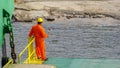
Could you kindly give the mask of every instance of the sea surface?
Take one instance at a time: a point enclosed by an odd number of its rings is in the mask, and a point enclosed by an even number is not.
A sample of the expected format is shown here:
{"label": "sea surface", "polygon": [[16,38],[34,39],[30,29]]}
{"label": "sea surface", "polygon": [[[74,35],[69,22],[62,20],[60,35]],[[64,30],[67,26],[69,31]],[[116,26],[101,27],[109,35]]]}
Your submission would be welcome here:
{"label": "sea surface", "polygon": [[[91,18],[72,18],[74,19],[64,20],[59,20],[51,22],[47,22],[46,20],[44,24],[43,22],[43,27],[44,27],[49,36],[49,38],[45,39],[46,45],[46,53],[48,58],[50,57],[75,58],[94,58],[98,59],[102,58],[107,59],[120,59],[120,20],[116,20],[111,18],[95,18],[97,19]],[[14,22],[13,24],[14,34],[15,50],[17,55],[22,51],[27,44],[28,34],[32,26],[37,23],[19,22]],[[7,52],[8,56],[10,56],[10,52],[9,39],[8,40],[9,35],[6,35],[7,47]],[[24,55],[23,58],[25,58]],[[0,56],[1,57],[2,53]],[[0,50],[1,52],[1,48]]]}

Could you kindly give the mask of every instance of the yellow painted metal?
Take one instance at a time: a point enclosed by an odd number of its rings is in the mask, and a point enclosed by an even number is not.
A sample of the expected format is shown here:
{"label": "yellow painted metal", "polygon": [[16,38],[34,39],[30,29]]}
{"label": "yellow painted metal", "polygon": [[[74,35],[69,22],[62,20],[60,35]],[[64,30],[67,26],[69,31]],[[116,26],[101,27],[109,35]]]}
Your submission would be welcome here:
{"label": "yellow painted metal", "polygon": [[[28,57],[30,57],[29,59],[31,59],[31,56],[30,58],[31,54],[31,52],[32,54],[34,50],[33,45],[33,41],[28,48]],[[28,37],[28,43],[30,43],[32,41],[33,37]]]}
{"label": "yellow painted metal", "polygon": [[23,50],[22,50],[18,56],[18,63],[22,62],[21,61],[21,57],[23,54],[28,48],[32,43],[33,45],[34,39],[29,43],[28,44]]}
{"label": "yellow painted metal", "polygon": [[[18,61],[19,63],[28,64],[41,64],[45,61],[40,60],[42,59],[37,59],[37,57],[35,51],[35,47],[34,49],[33,44],[35,39],[31,37],[28,37],[28,45],[22,50],[18,56]],[[28,51],[28,55],[24,62],[21,62],[21,58],[23,54],[24,54],[27,49]]]}
{"label": "yellow painted metal", "polygon": [[[36,52],[35,53],[35,48],[33,46],[34,40],[36,39],[32,38],[29,37],[28,40],[28,45],[19,53],[18,58],[18,63],[21,64],[41,64],[45,61],[40,60],[42,59],[37,59]],[[27,57],[24,61],[23,63],[21,60],[22,55],[25,53],[25,52],[26,50],[28,53]],[[12,59],[8,60],[10,61],[2,68],[7,68],[9,65],[13,63]]]}
{"label": "yellow painted metal", "polygon": [[8,68],[9,65],[13,63],[12,59],[9,59],[8,63],[4,65],[4,67],[2,68]]}

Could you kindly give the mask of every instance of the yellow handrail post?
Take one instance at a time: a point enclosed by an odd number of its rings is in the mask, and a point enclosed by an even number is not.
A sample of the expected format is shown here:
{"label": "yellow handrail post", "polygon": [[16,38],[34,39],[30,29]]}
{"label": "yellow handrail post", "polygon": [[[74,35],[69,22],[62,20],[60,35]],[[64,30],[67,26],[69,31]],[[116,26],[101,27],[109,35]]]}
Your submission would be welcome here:
{"label": "yellow handrail post", "polygon": [[[21,57],[26,50],[28,50],[28,53],[27,57],[30,57],[31,54],[34,49],[33,46],[34,38],[32,38],[27,41],[29,42],[28,45],[19,53],[18,58],[18,63],[21,63]],[[28,59],[27,63],[29,61]],[[29,48],[30,49],[28,49],[28,48]]]}
{"label": "yellow handrail post", "polygon": [[[30,57],[29,60],[28,61],[29,63],[32,59],[32,57],[29,56],[31,56],[31,52],[32,53],[34,49],[33,46],[33,41],[28,48],[28,57]],[[29,43],[34,39],[32,37],[28,37],[28,43]]]}
{"label": "yellow handrail post", "polygon": [[[28,43],[26,47],[19,53],[18,58],[18,62],[23,64],[27,64],[25,63],[29,64],[34,63],[38,64],[42,64],[44,61],[41,60],[36,58],[37,57],[35,51],[33,44],[35,39],[36,38],[30,38],[29,36],[28,41]],[[21,56],[22,58],[23,52],[24,54],[26,50],[28,53],[26,56],[28,57],[23,61],[21,61]]]}

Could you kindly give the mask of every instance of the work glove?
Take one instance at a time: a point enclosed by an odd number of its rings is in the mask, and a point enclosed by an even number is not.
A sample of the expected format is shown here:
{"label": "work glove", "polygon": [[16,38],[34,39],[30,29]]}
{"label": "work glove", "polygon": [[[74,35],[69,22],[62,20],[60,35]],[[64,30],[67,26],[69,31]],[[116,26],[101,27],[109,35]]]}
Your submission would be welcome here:
{"label": "work glove", "polygon": [[28,43],[32,41],[33,37],[28,36]]}

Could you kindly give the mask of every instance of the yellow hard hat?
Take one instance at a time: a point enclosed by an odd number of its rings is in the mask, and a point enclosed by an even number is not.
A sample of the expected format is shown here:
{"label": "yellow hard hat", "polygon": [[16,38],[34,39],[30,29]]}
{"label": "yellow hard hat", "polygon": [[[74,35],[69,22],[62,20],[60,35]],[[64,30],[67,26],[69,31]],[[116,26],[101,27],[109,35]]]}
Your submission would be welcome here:
{"label": "yellow hard hat", "polygon": [[37,21],[42,23],[43,21],[43,19],[42,18],[38,18],[38,20]]}

